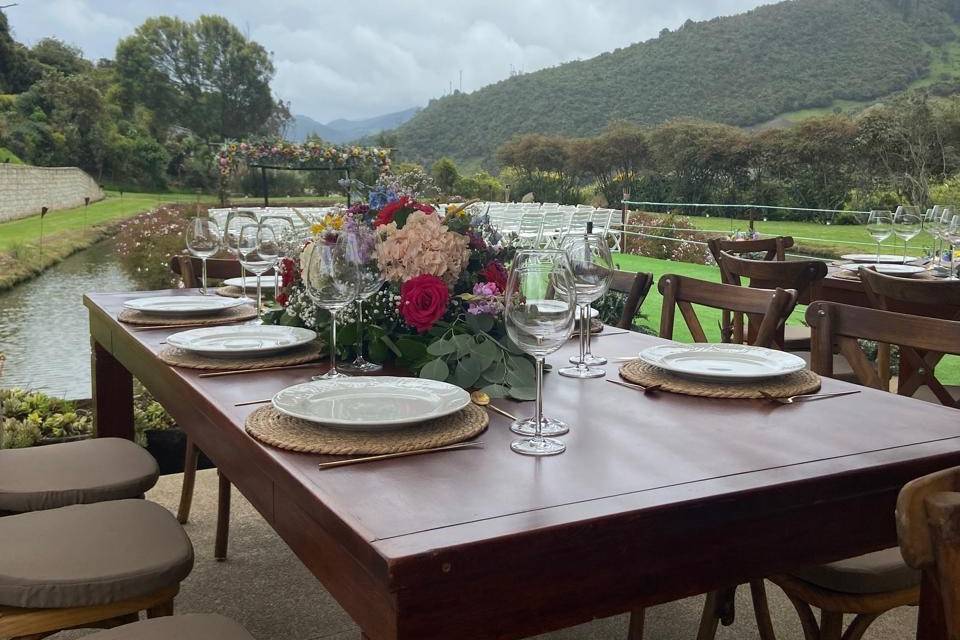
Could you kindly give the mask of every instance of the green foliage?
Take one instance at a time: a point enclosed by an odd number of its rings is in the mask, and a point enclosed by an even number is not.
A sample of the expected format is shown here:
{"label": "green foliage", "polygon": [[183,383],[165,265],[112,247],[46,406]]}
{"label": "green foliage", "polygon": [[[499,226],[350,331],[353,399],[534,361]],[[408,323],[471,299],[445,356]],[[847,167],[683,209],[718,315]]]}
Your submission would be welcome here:
{"label": "green foliage", "polygon": [[497,148],[517,134],[534,132],[549,135],[594,136],[613,120],[653,124],[683,115],[736,125],[750,125],[769,121],[782,113],[832,104],[836,100],[868,100],[906,89],[912,82],[931,73],[930,49],[954,40],[950,2],[917,2],[917,10],[906,15],[889,0],[806,0],[765,6],[740,15],[696,23],[689,21],[675,32],[663,31],[660,37],[595,57],[509,78],[470,94],[458,93],[435,100],[398,130],[400,150],[407,156],[427,162],[446,155],[460,162],[480,160],[490,164]]}
{"label": "green foliage", "polygon": [[74,402],[55,398],[39,392],[32,392],[17,388],[0,389],[0,448],[20,448],[36,445],[43,439],[59,439],[78,436],[89,436],[92,432],[92,421],[88,412],[78,408]]}
{"label": "green foliage", "polygon": [[500,201],[504,196],[505,192],[503,184],[495,177],[484,171],[480,171],[471,176],[467,177],[463,176],[459,178],[453,188],[453,193],[466,199],[477,198],[486,201]]}
{"label": "green foliage", "polygon": [[0,147],[0,163],[22,164],[22,160],[16,156],[13,152],[3,147]]}
{"label": "green foliage", "polygon": [[431,175],[436,186],[445,194],[451,194],[455,186],[460,179],[460,175],[455,163],[450,158],[444,157],[436,161],[431,168]]}

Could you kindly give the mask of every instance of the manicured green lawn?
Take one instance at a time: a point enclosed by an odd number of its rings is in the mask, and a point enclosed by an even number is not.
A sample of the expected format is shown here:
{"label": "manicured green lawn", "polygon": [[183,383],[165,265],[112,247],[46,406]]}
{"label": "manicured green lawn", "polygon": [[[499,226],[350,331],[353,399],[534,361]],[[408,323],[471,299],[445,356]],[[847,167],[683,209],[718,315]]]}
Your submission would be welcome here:
{"label": "manicured green lawn", "polygon": [[[614,254],[614,261],[619,269],[632,272],[645,271],[653,273],[655,282],[665,274],[676,274],[710,281],[719,282],[719,272],[717,267],[662,260],[627,254]],[[641,313],[646,316],[645,323],[655,331],[659,331],[663,298],[654,283],[641,309]],[[696,311],[702,326],[710,341],[719,341],[721,315],[719,311],[707,308],[697,307]],[[937,368],[937,376],[944,384],[960,384],[960,356],[947,356]],[[693,342],[692,337],[681,316],[677,314],[674,330],[674,339],[683,342]],[[794,312],[788,321],[789,325],[801,325],[806,306],[800,305]]]}
{"label": "manicured green lawn", "polygon": [[11,151],[4,147],[0,147],[0,163],[8,162],[14,164],[22,164],[22,161]]}

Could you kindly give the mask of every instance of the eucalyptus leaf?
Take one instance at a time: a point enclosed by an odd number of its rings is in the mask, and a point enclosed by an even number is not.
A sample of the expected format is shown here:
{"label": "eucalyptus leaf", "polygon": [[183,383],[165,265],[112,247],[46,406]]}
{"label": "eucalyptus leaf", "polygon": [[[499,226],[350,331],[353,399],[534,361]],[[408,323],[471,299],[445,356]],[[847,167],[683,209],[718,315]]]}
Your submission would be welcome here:
{"label": "eucalyptus leaf", "polygon": [[498,360],[486,368],[483,373],[483,378],[489,382],[498,384],[504,382],[507,374],[506,364],[502,360]]}
{"label": "eucalyptus leaf", "polygon": [[381,338],[384,344],[393,352],[396,357],[402,357],[403,354],[396,344],[389,336],[385,334]]}
{"label": "eucalyptus leaf", "polygon": [[474,333],[485,333],[491,331],[495,322],[492,316],[484,314],[479,315],[467,314],[466,317],[466,323]]}
{"label": "eucalyptus leaf", "polygon": [[484,358],[489,362],[499,359],[501,356],[502,350],[496,342],[489,338],[483,337],[480,342],[478,342],[474,348],[473,353]]}
{"label": "eucalyptus leaf", "polygon": [[483,370],[482,365],[478,359],[471,356],[467,356],[458,362],[455,374],[455,384],[463,388],[470,388],[475,386]]}
{"label": "eucalyptus leaf", "polygon": [[[409,338],[404,337],[396,340],[396,345],[400,350],[402,354],[402,358],[406,361],[411,362],[416,362],[425,358],[428,353],[428,348],[422,342]],[[432,355],[442,355],[440,354],[429,354]]]}
{"label": "eucalyptus leaf", "polygon": [[503,385],[499,384],[491,384],[481,388],[480,390],[493,398],[503,398],[508,396],[509,389]]}
{"label": "eucalyptus leaf", "polygon": [[369,343],[368,352],[368,358],[372,361],[382,365],[389,357],[389,351],[384,343],[380,340],[376,340]]}
{"label": "eucalyptus leaf", "polygon": [[453,353],[457,350],[457,345],[452,339],[442,338],[429,344],[426,350],[430,355],[441,356]]}
{"label": "eucalyptus leaf", "polygon": [[450,374],[448,365],[441,358],[437,358],[430,361],[420,370],[420,377],[441,381],[445,381]]}
{"label": "eucalyptus leaf", "polygon": [[532,385],[526,386],[511,385],[508,393],[510,397],[519,400],[536,400],[536,387]]}
{"label": "eucalyptus leaf", "polygon": [[452,337],[452,339],[456,345],[456,350],[459,356],[462,357],[472,352],[472,351],[476,344],[476,341],[473,335],[469,334],[457,334]]}

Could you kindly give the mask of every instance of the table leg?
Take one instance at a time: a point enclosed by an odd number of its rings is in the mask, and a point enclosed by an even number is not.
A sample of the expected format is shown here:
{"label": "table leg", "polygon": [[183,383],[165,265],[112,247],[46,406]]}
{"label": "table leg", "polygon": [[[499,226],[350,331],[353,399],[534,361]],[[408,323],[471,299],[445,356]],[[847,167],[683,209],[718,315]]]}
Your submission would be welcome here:
{"label": "table leg", "polygon": [[946,626],[941,598],[936,580],[930,572],[936,569],[922,570],[922,577],[916,640],[939,640],[947,637]]}
{"label": "table leg", "polygon": [[92,396],[95,412],[95,430],[97,437],[118,437],[134,440],[133,403],[133,381],[131,373],[103,347],[97,341],[92,341],[91,361],[92,381]]}

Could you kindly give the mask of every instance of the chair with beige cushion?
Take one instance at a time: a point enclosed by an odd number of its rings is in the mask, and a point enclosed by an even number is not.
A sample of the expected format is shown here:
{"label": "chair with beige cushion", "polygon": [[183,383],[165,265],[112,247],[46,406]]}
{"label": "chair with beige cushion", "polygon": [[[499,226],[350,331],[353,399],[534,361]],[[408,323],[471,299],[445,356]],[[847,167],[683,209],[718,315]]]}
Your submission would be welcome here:
{"label": "chair with beige cushion", "polygon": [[156,483],[159,473],[158,465],[152,456],[141,447],[130,441],[116,438],[102,438],[32,448],[0,450],[0,513],[21,513],[62,507],[72,505],[140,497]]}
{"label": "chair with beige cushion", "polygon": [[143,499],[128,499],[42,510],[0,518],[0,539],[3,551],[0,555],[0,638],[39,638],[58,630],[83,627],[108,627],[135,620],[139,611],[146,610],[150,617],[170,615],[180,583],[191,571],[194,560],[192,544],[176,519],[163,507]]}
{"label": "chair with beige cushion", "polygon": [[253,640],[253,638],[245,629],[235,622],[223,616],[212,614],[189,614],[158,618],[137,622],[86,636],[83,640]]}

